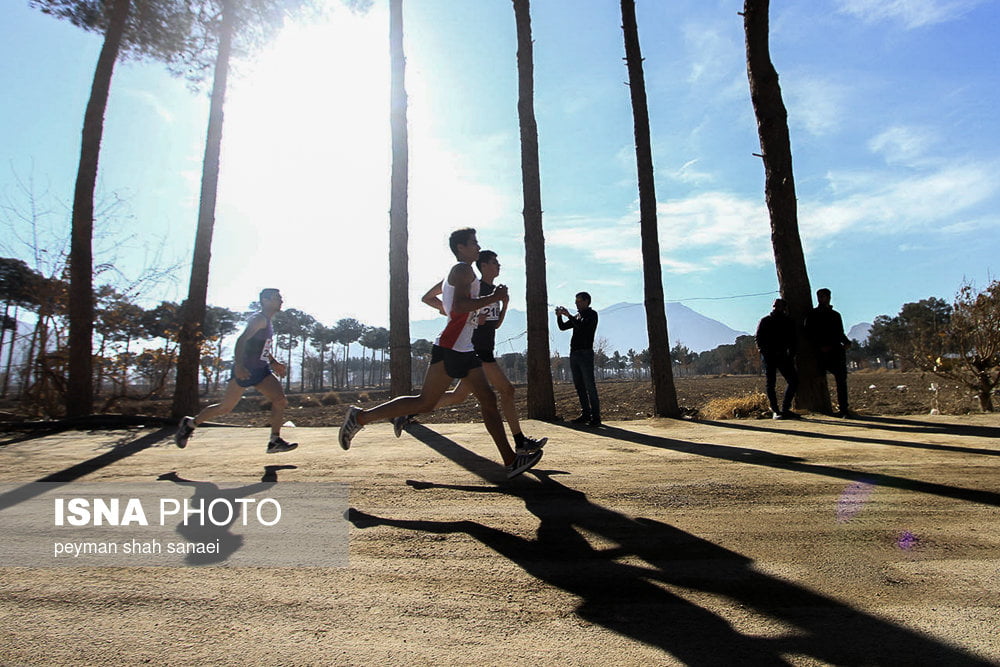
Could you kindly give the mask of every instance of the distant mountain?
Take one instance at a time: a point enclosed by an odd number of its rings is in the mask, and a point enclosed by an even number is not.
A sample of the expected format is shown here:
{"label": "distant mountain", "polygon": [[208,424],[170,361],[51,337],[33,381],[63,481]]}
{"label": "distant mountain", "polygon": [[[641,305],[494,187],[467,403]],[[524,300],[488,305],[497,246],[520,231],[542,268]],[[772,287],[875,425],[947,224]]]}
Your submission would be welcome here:
{"label": "distant mountain", "polygon": [[[671,346],[681,343],[693,351],[698,352],[712,349],[724,344],[732,344],[738,336],[748,334],[733,329],[717,321],[700,314],[680,303],[667,302],[666,309]],[[642,304],[618,303],[599,310],[599,324],[596,337],[607,339],[609,353],[616,351],[625,354],[630,348],[638,352],[648,347],[645,312]],[[512,308],[508,313],[503,326],[497,333],[497,349],[499,353],[522,352],[526,347],[526,313]],[[412,340],[423,339],[431,341],[441,332],[443,318],[410,322]],[[557,328],[555,314],[550,314],[550,349],[564,355],[568,354],[571,332],[562,332]]]}
{"label": "distant mountain", "polygon": [[863,322],[857,324],[850,328],[846,335],[851,340],[856,340],[863,344],[867,341],[872,325],[871,323]]}

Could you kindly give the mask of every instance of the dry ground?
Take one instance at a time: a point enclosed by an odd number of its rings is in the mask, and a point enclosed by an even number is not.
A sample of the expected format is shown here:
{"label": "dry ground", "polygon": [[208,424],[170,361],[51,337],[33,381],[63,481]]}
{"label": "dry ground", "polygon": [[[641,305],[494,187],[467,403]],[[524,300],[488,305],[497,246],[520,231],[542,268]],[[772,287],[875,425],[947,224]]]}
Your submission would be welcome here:
{"label": "dry ground", "polygon": [[[302,446],[289,454],[266,456],[263,428],[203,428],[184,451],[170,444],[171,429],[11,433],[0,437],[0,482],[58,481],[152,481],[171,471],[186,479],[241,485],[272,475],[281,483],[339,481],[351,487],[350,565],[342,568],[0,568],[0,663],[5,665],[156,664],[185,665],[441,665],[445,664],[664,665],[1000,665],[1000,540],[996,532],[1000,503],[1000,417],[969,415],[709,422],[648,419],[610,422],[605,429],[576,430],[557,423],[527,422],[527,432],[551,438],[540,466],[512,483],[504,482],[481,424],[414,425],[398,440],[385,423],[362,430],[349,453],[336,446],[336,428],[286,429]],[[14,500],[0,497],[0,522]]]}

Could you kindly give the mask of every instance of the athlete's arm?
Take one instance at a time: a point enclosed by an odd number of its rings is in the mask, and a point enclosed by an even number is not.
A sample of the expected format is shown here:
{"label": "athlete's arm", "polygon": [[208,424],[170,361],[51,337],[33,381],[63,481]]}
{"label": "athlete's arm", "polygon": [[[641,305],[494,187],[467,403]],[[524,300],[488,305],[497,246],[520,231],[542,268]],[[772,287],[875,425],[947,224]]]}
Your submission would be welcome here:
{"label": "athlete's arm", "polygon": [[443,315],[447,315],[440,297],[443,290],[443,281],[439,281],[423,295],[422,301],[427,305],[433,308]]}
{"label": "athlete's arm", "polygon": [[500,313],[495,328],[499,329],[502,325],[505,319],[508,308],[509,301],[509,297],[500,301]]}
{"label": "athlete's arm", "polygon": [[454,266],[449,274],[448,283],[455,288],[454,299],[452,310],[457,313],[469,313],[484,307],[501,299],[508,299],[507,286],[498,285],[494,293],[485,297],[472,298],[470,292],[471,284],[475,279],[475,275],[469,264],[459,263]]}

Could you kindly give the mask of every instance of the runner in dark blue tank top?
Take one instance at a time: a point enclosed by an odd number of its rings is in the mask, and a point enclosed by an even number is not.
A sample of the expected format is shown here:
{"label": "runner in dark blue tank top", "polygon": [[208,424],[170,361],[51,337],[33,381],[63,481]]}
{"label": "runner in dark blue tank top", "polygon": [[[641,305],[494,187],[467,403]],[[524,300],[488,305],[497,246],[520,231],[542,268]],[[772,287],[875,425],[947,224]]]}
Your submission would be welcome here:
{"label": "runner in dark blue tank top", "polygon": [[196,427],[204,422],[228,413],[233,410],[247,388],[254,387],[271,402],[271,433],[266,453],[277,453],[289,451],[297,447],[297,443],[289,443],[280,436],[287,400],[278,378],[285,375],[287,368],[271,355],[273,334],[272,318],[282,307],[282,298],[278,289],[269,288],[261,291],[260,298],[261,311],[251,317],[244,332],[237,341],[234,358],[233,373],[222,400],[218,403],[208,406],[195,417],[184,416],[175,435],[175,442],[179,448],[185,448]]}

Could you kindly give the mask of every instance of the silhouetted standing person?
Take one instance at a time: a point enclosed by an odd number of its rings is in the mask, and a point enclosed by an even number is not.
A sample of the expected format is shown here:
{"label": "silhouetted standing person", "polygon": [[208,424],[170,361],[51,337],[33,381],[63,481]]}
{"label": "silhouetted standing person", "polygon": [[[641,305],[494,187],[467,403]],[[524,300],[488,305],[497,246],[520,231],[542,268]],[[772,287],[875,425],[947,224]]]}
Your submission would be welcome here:
{"label": "silhouetted standing person", "polygon": [[818,304],[806,317],[805,323],[806,337],[816,350],[821,370],[833,374],[836,384],[838,407],[835,417],[850,417],[848,399],[846,351],[852,344],[845,334],[841,315],[831,307],[831,291],[825,287],[816,291]]}
{"label": "silhouetted standing person", "polygon": [[[784,299],[775,299],[771,313],[761,319],[756,330],[756,344],[761,356],[766,379],[766,392],[774,420],[797,417],[791,410],[792,401],[798,386],[798,376],[794,363],[796,344],[795,323],[787,313],[787,307]],[[777,402],[776,387],[776,376],[779,371],[787,384],[780,410]]]}
{"label": "silhouetted standing person", "polygon": [[555,309],[560,330],[573,329],[570,345],[570,367],[581,407],[581,414],[571,422],[601,427],[601,414],[594,373],[594,351],[593,346],[598,320],[598,313],[591,308],[591,296],[586,292],[579,292],[575,299],[578,314],[573,316],[565,307],[560,306]]}

